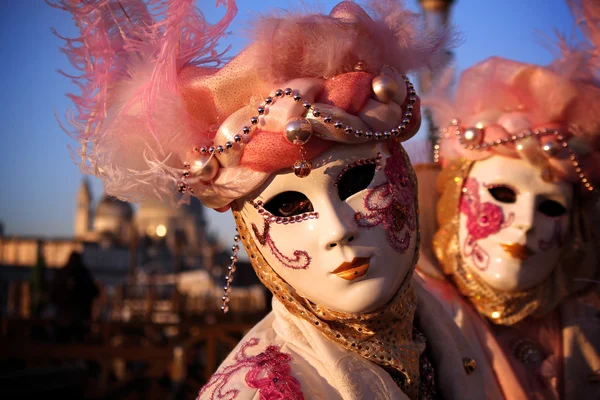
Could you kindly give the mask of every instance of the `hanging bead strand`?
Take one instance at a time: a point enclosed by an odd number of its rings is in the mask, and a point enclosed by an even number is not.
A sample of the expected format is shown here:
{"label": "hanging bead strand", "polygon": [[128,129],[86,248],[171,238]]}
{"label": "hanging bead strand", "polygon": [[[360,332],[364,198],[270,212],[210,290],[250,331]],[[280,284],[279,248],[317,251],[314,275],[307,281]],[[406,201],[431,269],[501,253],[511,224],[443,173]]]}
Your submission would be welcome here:
{"label": "hanging bead strand", "polygon": [[229,297],[231,290],[231,284],[233,280],[233,275],[236,270],[235,262],[236,263],[238,259],[237,254],[239,250],[239,245],[240,237],[237,233],[234,237],[234,245],[232,246],[232,250],[233,254],[230,258],[231,262],[227,269],[226,283],[224,287],[224,294],[222,297],[223,304],[221,310],[226,314],[229,310],[229,303],[230,299]]}

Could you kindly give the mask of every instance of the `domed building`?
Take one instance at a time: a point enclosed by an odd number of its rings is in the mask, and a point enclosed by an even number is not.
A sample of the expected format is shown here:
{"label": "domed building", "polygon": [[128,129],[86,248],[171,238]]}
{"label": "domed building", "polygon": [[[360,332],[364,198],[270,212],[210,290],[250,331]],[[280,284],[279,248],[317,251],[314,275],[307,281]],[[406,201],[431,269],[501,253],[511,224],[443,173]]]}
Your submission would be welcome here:
{"label": "domed building", "polygon": [[173,249],[177,246],[183,244],[190,247],[200,247],[206,243],[205,231],[206,227],[202,205],[196,198],[192,198],[190,204],[186,206],[174,207],[166,203],[155,201],[143,203],[140,207],[135,219],[137,232],[140,237],[146,236],[155,239],[165,239],[169,248]]}
{"label": "domed building", "polygon": [[93,229],[99,240],[110,241],[111,245],[124,244],[129,242],[132,227],[133,213],[133,209],[130,204],[119,200],[115,198],[104,195],[96,208],[94,215]]}
{"label": "domed building", "polygon": [[207,225],[204,215],[204,207],[197,198],[192,198],[190,204],[177,207],[165,202],[151,201],[144,203],[137,207],[104,194],[93,210],[89,183],[84,179],[77,195],[77,204],[74,224],[76,240],[84,243],[84,257],[91,263],[109,263],[114,266],[119,265],[119,270],[135,270],[135,274],[161,274],[194,269],[204,269],[210,272],[229,255],[215,239],[206,234]]}
{"label": "domed building", "polygon": [[[151,292],[157,304],[154,315],[173,315],[171,299],[175,289],[186,299],[185,307],[188,313],[219,312],[226,268],[230,261],[231,250],[208,233],[204,207],[197,198],[192,198],[190,204],[177,207],[171,204],[154,201],[135,206],[104,194],[95,205],[88,181],[84,179],[77,193],[74,224],[74,237],[66,238],[4,237],[0,226],[0,286],[8,293],[7,282],[27,280],[33,267],[38,265],[40,255],[51,277],[57,269],[64,267],[73,252],[79,253],[94,279],[104,287],[107,293],[119,293],[119,300],[114,303],[115,310],[120,310],[125,303],[141,315],[146,312],[144,303],[139,300]],[[239,260],[234,289],[230,296],[232,306],[239,312],[254,312],[264,310],[269,296],[265,288],[260,284],[249,263]],[[13,290],[11,299],[15,299],[19,292]],[[0,310],[3,305],[0,295]],[[14,300],[12,304],[21,304]]]}

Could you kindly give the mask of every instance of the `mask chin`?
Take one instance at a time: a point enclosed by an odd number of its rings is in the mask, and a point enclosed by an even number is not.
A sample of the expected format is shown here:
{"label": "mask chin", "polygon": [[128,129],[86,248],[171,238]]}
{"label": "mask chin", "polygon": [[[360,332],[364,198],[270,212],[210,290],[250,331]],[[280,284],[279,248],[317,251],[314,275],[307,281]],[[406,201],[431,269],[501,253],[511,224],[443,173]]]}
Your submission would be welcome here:
{"label": "mask chin", "polygon": [[497,156],[493,156],[485,160],[475,162],[464,184],[459,205],[459,243],[462,261],[468,269],[491,287],[501,291],[522,291],[536,286],[548,278],[560,260],[569,230],[573,188],[570,184],[546,182],[542,177],[541,171],[524,160]]}
{"label": "mask chin", "polygon": [[[388,215],[394,202],[386,198],[376,198],[375,205],[381,209],[371,210],[367,199],[378,195],[389,182],[384,168],[392,157],[385,142],[371,142],[360,145],[338,145],[312,160],[313,168],[308,177],[299,178],[290,170],[273,175],[257,192],[236,204],[240,216],[261,255],[277,275],[308,300],[324,308],[344,313],[366,313],[382,307],[392,299],[413,267],[417,238],[416,225],[411,225],[402,219],[415,213],[414,194],[406,187],[402,187],[409,200],[395,217]],[[388,222],[397,223],[401,237],[405,240],[399,249],[390,239]],[[404,183],[412,180],[412,170],[401,151]],[[375,211],[378,217],[368,226],[359,224],[359,216],[374,215]]]}

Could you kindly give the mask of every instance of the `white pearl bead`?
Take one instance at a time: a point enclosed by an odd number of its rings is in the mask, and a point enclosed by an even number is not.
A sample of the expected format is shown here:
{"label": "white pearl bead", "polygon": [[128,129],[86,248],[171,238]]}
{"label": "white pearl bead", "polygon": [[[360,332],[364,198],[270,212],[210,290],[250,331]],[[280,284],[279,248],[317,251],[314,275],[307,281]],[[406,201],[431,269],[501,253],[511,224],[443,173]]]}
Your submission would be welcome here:
{"label": "white pearl bead", "polygon": [[478,128],[474,127],[472,127],[465,130],[462,135],[463,139],[464,142],[468,144],[476,144],[480,142],[482,138],[483,134],[482,130]]}
{"label": "white pearl bead", "polygon": [[560,151],[560,145],[556,141],[552,140],[545,142],[542,147],[543,151],[550,157],[554,157],[557,156]]}
{"label": "white pearl bead", "polygon": [[212,180],[216,175],[219,169],[219,162],[215,156],[202,156],[192,161],[190,165],[190,172],[192,178],[196,178],[202,181],[207,182]]}
{"label": "white pearl bead", "polygon": [[384,74],[382,74],[374,78],[372,82],[372,88],[375,95],[376,99],[383,103],[387,103],[391,102],[394,98],[398,90],[398,85],[394,78]]}

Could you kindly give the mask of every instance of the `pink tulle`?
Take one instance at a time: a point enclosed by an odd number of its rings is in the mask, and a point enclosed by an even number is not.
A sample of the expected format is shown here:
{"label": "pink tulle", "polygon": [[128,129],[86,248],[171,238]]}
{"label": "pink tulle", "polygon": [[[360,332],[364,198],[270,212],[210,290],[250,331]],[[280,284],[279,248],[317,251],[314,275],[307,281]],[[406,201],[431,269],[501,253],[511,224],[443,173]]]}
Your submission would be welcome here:
{"label": "pink tulle", "polygon": [[[255,61],[257,67],[275,82],[283,82],[300,76],[309,77],[330,77],[346,72],[345,68],[351,67],[362,61],[368,72],[379,73],[384,64],[394,68],[399,72],[405,73],[419,69],[425,66],[433,68],[439,60],[441,50],[448,48],[455,39],[447,27],[434,33],[418,29],[421,24],[418,15],[404,9],[401,0],[372,0],[367,3],[372,12],[372,18],[354,2],[345,1],[334,7],[329,16],[314,14],[298,14],[281,11],[263,16],[254,22],[254,39],[258,48]],[[356,27],[350,26],[356,22]]]}
{"label": "pink tulle", "polygon": [[[432,109],[436,125],[442,128],[450,127],[444,132],[441,147],[443,162],[462,157],[475,161],[496,155],[534,160],[546,156],[541,146],[549,140],[556,140],[550,134],[528,142],[513,142],[511,138],[524,132],[539,129],[557,130],[570,144],[577,143],[573,148],[588,180],[599,184],[597,157],[600,151],[600,88],[587,80],[579,80],[576,76],[590,76],[583,74],[563,76],[557,66],[544,67],[508,60],[497,57],[492,57],[463,71],[456,90],[456,98],[452,93],[451,71],[446,73],[441,84],[422,103]],[[454,119],[458,119],[460,131],[482,124],[484,128],[481,142],[510,141],[500,145],[470,150],[459,142],[450,123]],[[580,178],[571,161],[568,157],[548,157],[547,163],[556,177],[574,183],[579,182]],[[520,144],[527,149],[517,148],[516,144]]]}

